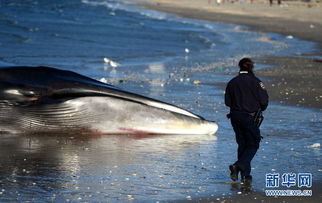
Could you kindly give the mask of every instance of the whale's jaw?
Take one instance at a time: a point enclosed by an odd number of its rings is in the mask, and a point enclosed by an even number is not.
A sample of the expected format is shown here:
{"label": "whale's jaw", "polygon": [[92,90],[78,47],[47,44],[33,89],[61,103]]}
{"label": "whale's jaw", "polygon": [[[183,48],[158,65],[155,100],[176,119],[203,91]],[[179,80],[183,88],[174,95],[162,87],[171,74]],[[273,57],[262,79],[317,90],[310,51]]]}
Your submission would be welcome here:
{"label": "whale's jaw", "polygon": [[[24,106],[13,108],[2,108],[2,114],[6,111],[5,115],[11,115],[17,119],[7,120],[6,125],[1,127],[1,131],[22,132],[26,133],[31,132],[62,132],[82,131],[99,133],[104,134],[213,134],[217,131],[218,127],[216,123],[197,118],[134,102],[111,97],[98,96],[90,97],[83,97],[75,98],[59,103],[55,103],[38,105]],[[6,126],[11,126],[9,130]],[[2,116],[1,120],[6,119]]]}
{"label": "whale's jaw", "polygon": [[[68,101],[70,105],[75,106],[83,112],[87,111],[91,118],[95,117],[88,127],[93,130],[97,130],[103,133],[114,134],[190,134],[213,134],[217,131],[218,127],[216,123],[204,120],[204,119],[190,116],[142,104],[111,97],[86,97]],[[97,112],[95,116],[92,113]]]}

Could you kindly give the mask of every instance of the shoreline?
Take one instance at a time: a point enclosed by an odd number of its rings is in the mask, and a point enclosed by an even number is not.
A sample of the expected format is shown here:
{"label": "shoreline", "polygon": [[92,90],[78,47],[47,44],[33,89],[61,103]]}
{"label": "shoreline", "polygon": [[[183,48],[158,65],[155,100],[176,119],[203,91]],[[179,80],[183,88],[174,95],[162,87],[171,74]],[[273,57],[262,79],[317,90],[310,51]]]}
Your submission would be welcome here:
{"label": "shoreline", "polygon": [[[273,32],[282,34],[286,36],[290,35],[301,39],[317,43],[318,49],[315,53],[306,53],[302,56],[279,57],[273,56],[267,56],[254,58],[254,62],[271,67],[260,70],[255,70],[256,75],[261,78],[265,77],[264,83],[269,93],[270,100],[283,104],[295,106],[313,108],[322,111],[322,87],[318,84],[322,83],[322,61],[320,58],[322,55],[322,21],[319,23],[317,19],[322,15],[322,7],[316,7],[314,11],[310,8],[303,6],[291,6],[284,8],[280,8],[276,6],[272,8],[268,5],[262,3],[252,4],[247,3],[241,4],[237,3],[233,4],[223,4],[219,6],[212,5],[210,8],[206,0],[196,2],[192,0],[181,0],[180,3],[167,0],[135,0],[137,6],[146,9],[175,14],[182,17],[224,23],[229,23],[247,26],[247,29],[254,31]],[[300,17],[296,17],[292,20],[287,17],[281,17],[282,13],[286,11],[290,18],[299,13],[304,15],[304,22]],[[268,16],[257,16],[261,13],[267,11],[267,9],[277,9]],[[312,11],[313,14],[311,19],[316,19],[309,22],[309,17]],[[246,12],[256,10],[255,14]],[[238,14],[232,14],[235,10]],[[320,13],[315,11],[321,11]]]}
{"label": "shoreline", "polygon": [[[255,3],[251,4],[247,3],[241,4],[237,3],[233,4],[228,3],[220,5],[209,5],[207,0],[198,1],[201,3],[193,3],[196,1],[190,0],[180,0],[180,2],[173,2],[170,0],[133,0],[142,3],[135,5],[145,9],[146,9],[175,14],[187,18],[192,18],[202,20],[249,26],[250,30],[280,33],[287,36],[291,35],[301,39],[316,42],[322,44],[322,39],[321,35],[322,31],[322,20],[322,7],[319,6],[315,8],[307,8],[304,6],[298,6],[278,7],[275,5],[271,7],[267,4],[259,3]],[[304,15],[300,18],[298,14]]]}

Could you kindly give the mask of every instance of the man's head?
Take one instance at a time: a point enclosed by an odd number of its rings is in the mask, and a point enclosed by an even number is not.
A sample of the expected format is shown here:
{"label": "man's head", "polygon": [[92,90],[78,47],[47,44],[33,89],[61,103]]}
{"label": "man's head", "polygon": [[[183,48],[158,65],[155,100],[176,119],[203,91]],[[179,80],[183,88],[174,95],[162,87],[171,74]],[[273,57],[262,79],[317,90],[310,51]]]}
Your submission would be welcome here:
{"label": "man's head", "polygon": [[254,63],[250,58],[242,58],[239,62],[240,71],[246,71],[251,72],[253,71]]}

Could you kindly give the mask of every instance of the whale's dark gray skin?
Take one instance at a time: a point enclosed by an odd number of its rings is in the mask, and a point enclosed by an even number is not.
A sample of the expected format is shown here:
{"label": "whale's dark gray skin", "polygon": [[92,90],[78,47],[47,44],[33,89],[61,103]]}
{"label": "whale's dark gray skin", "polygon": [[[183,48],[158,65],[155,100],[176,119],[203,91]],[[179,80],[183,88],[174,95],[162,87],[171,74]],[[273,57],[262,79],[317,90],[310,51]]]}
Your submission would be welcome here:
{"label": "whale's dark gray skin", "polygon": [[190,112],[175,106],[150,98],[122,90],[114,86],[106,84],[70,71],[61,70],[47,67],[29,67],[22,66],[18,67],[6,67],[0,68],[0,132],[19,133],[56,132],[62,132],[85,131],[107,134],[135,134],[139,133],[154,134],[213,134],[217,131],[218,127],[216,123],[208,121]]}

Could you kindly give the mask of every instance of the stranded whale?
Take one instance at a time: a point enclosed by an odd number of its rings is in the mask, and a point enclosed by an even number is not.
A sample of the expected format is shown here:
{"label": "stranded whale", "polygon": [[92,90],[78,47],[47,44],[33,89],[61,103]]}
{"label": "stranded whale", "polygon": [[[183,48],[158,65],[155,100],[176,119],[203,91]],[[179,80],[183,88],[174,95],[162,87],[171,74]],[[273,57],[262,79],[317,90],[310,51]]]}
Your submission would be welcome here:
{"label": "stranded whale", "polygon": [[61,70],[47,67],[8,67],[0,68],[0,131],[12,133],[64,132],[83,131],[96,132],[106,134],[208,134],[214,134],[218,128],[217,124],[206,120],[201,117],[183,109],[157,100],[122,90],[114,86],[106,84],[70,71]]}

